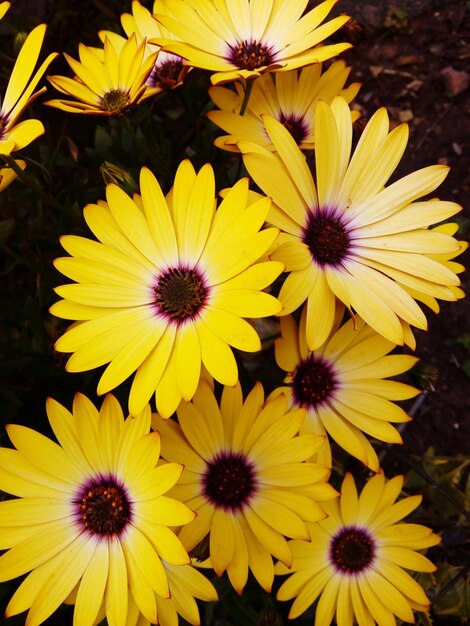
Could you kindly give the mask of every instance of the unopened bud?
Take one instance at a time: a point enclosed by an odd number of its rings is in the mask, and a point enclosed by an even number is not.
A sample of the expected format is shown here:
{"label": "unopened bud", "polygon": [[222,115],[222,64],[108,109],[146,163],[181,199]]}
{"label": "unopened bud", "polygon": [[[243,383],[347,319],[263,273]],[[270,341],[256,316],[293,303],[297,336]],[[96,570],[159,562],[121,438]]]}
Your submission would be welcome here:
{"label": "unopened bud", "polygon": [[28,33],[24,31],[19,31],[16,35],[14,39],[13,46],[15,56],[17,56],[19,53],[28,36]]}
{"label": "unopened bud", "polygon": [[101,165],[100,170],[105,184],[113,183],[123,189],[127,194],[132,195],[138,191],[138,186],[132,175],[126,170],[119,165],[115,165],[106,161]]}

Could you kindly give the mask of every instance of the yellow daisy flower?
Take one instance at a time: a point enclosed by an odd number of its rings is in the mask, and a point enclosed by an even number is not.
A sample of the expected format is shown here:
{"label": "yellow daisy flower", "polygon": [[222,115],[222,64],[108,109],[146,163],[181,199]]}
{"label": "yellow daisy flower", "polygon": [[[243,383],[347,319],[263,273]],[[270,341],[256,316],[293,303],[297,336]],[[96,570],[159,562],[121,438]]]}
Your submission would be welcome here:
{"label": "yellow daisy flower", "polygon": [[[0,192],[6,189],[7,186],[17,178],[17,175],[12,168],[8,167],[0,168]],[[16,163],[23,171],[26,167],[26,162],[22,160],[16,160]]]}
{"label": "yellow daisy flower", "polygon": [[8,10],[10,8],[11,4],[10,2],[5,1],[0,3],[0,18],[1,20]]}
{"label": "yellow daisy flower", "polygon": [[[334,62],[322,75],[322,64],[318,63],[304,68],[300,72],[293,70],[288,72],[264,75],[254,82],[252,91],[244,115],[239,115],[244,96],[244,90],[240,83],[235,83],[236,91],[220,86],[214,86],[209,89],[209,94],[212,100],[221,110],[208,112],[208,118],[229,134],[217,138],[214,143],[220,148],[228,151],[239,152],[237,141],[251,141],[270,150],[275,150],[264,127],[262,116],[267,113],[273,116],[286,127],[302,150],[314,149],[314,119],[316,102],[320,99],[330,103],[335,96],[341,94],[349,104],[360,89],[359,82],[344,88],[350,69],[343,60]],[[358,120],[359,112],[352,111],[352,121]]]}
{"label": "yellow daisy flower", "polygon": [[296,436],[304,417],[304,409],[289,410],[284,395],[265,403],[263,387],[258,383],[243,402],[240,384],[224,388],[219,408],[213,392],[206,382],[201,382],[192,403],[181,402],[177,412],[179,424],[153,415],[153,427],[162,433],[162,456],[169,461],[184,460],[185,469],[180,483],[171,493],[197,513],[195,520],[181,530],[179,537],[189,552],[209,534],[210,562],[219,577],[225,570],[238,593],[242,592],[250,569],[262,587],[270,591],[274,576],[272,554],[290,566],[291,556],[285,536],[309,540],[306,523],[324,517],[324,512],[317,502],[334,497],[337,493],[327,482],[329,470],[315,463],[303,463],[323,444],[323,438],[312,435]]}
{"label": "yellow daisy flower", "polygon": [[163,46],[165,50],[183,57],[188,65],[212,71],[211,82],[216,84],[237,79],[253,79],[265,72],[276,71],[285,71],[324,61],[350,48],[350,44],[318,45],[350,19],[346,16],[340,16],[322,25],[322,23],[338,0],[327,0],[303,15],[309,0],[286,0],[264,2],[260,0],[221,0],[217,2],[206,0],[164,0],[168,12],[159,11],[154,17],[181,41],[160,37],[151,41]]}
{"label": "yellow daisy flower", "polygon": [[0,558],[0,582],[29,573],[10,600],[6,611],[7,617],[28,610],[27,626],[37,626],[47,619],[78,585],[73,623],[92,626],[103,602],[109,624],[124,624],[128,609],[128,589],[142,614],[156,622],[156,594],[164,598],[170,598],[168,575],[161,559],[176,565],[189,564],[189,558],[179,539],[169,527],[187,524],[195,516],[186,505],[164,495],[180,477],[183,466],[176,464],[157,465],[160,453],[160,438],[157,432],[150,433],[150,406],[135,418],[124,419],[119,403],[111,394],[106,397],[99,412],[84,395],[76,394],[72,413],[51,398],[47,402],[48,419],[60,445],[31,429],[16,425],[7,426],[7,432],[16,449],[0,448],[0,489],[18,497],[0,503],[0,549],[8,549]]}
{"label": "yellow daisy flower", "polygon": [[[50,63],[56,58],[57,53],[51,53],[35,72],[34,72],[40,53],[46,30],[46,24],[40,24],[27,37],[20,51],[10,76],[7,88],[0,109],[0,155],[8,155],[27,146],[34,140],[45,132],[43,124],[38,120],[30,119],[17,123],[24,110],[40,95],[47,89],[44,87],[35,92],[34,91]],[[8,8],[8,3],[1,3],[0,8],[0,15],[4,14]]]}
{"label": "yellow daisy flower", "polygon": [[271,203],[267,198],[248,204],[248,179],[239,180],[216,209],[214,173],[208,163],[197,174],[187,159],[178,168],[173,188],[165,199],[156,179],[148,169],[142,168],[140,182],[142,197],[129,198],[117,185],[108,185],[106,192],[108,204],[88,205],[84,212],[87,223],[100,243],[76,236],[62,237],[61,244],[72,257],[56,259],[55,266],[64,274],[78,283],[61,286],[55,289],[64,299],[51,307],[53,315],[77,321],[55,344],[59,352],[74,352],[66,366],[70,372],[86,371],[110,362],[99,382],[98,393],[102,394],[114,388],[136,371],[128,401],[131,414],[139,413],[156,390],[157,409],[166,418],[172,414],[182,398],[190,401],[198,385],[202,362],[212,376],[223,384],[234,385],[238,378],[237,365],[230,346],[249,352],[257,351],[262,347],[257,332],[244,318],[268,316],[280,312],[281,306],[277,299],[262,291],[283,271],[283,264],[270,261],[256,263],[273,243],[279,231],[273,228],[261,230]]}
{"label": "yellow daisy flower", "polygon": [[146,48],[145,40],[138,44],[135,34],[131,36],[122,46],[115,46],[109,38],[105,38],[103,51],[80,44],[79,49],[80,63],[65,53],[64,55],[75,74],[73,79],[63,76],[47,76],[48,79],[58,91],[76,98],[77,100],[53,99],[44,104],[69,112],[107,116],[119,115],[142,100],[147,89],[146,82],[151,71],[158,53],[145,54]]}
{"label": "yellow daisy flower", "polygon": [[427,229],[429,225],[446,219],[461,209],[458,204],[434,200],[415,202],[418,198],[434,191],[448,173],[448,168],[442,165],[426,167],[385,186],[403,154],[408,138],[408,127],[403,123],[389,133],[388,115],[384,108],[377,111],[368,123],[351,158],[352,132],[351,114],[347,101],[337,96],[330,105],[318,101],[315,119],[315,146],[316,184],[303,154],[286,128],[271,116],[264,116],[265,126],[277,153],[273,153],[250,142],[241,142],[239,146],[244,155],[245,166],[256,183],[274,202],[267,221],[283,229],[271,258],[283,262],[289,272],[278,296],[284,306],[282,315],[290,314],[307,300],[307,345],[311,351],[322,345],[329,335],[334,321],[337,299],[359,315],[375,330],[394,343],[404,344],[407,324],[426,330],[427,320],[417,303],[401,285],[444,300],[455,300],[454,287],[461,283],[454,272],[430,256],[458,252],[460,246],[453,236]]}
{"label": "yellow daisy flower", "polygon": [[292,574],[281,586],[277,595],[279,601],[295,598],[288,617],[292,619],[300,615],[318,598],[314,626],[328,626],[335,617],[337,626],[352,626],[354,621],[360,626],[396,626],[395,616],[404,621],[414,623],[413,610],[428,611],[429,601],[420,585],[405,570],[432,572],[436,568],[426,557],[416,551],[436,545],[441,539],[428,528],[418,524],[398,523],[421,503],[421,496],[411,496],[395,502],[403,486],[403,476],[398,476],[386,482],[383,474],[378,474],[369,480],[359,496],[352,476],[347,473],[342,486],[340,498],[324,504],[329,517],[314,524],[308,524],[312,539],[311,543],[296,540],[289,542],[294,557],[292,567],[288,568],[282,563],[276,564],[276,574]]}
{"label": "yellow daisy flower", "polygon": [[[281,327],[282,337],[275,342],[275,353],[277,364],[288,373],[285,381],[289,386],[276,389],[273,396],[284,393],[293,407],[304,407],[308,411],[301,431],[329,436],[350,454],[362,462],[375,472],[379,471],[379,461],[376,453],[364,433],[386,443],[403,443],[400,434],[390,422],[406,422],[410,419],[404,411],[392,401],[414,398],[420,391],[404,383],[387,380],[389,376],[400,374],[406,371],[418,361],[415,357],[408,355],[388,355],[395,345],[374,331],[360,319],[350,320],[341,326],[337,323],[326,342],[313,351],[309,350],[306,344],[306,311],[304,307],[299,330],[292,316],[281,317]],[[318,461],[328,467],[332,465],[330,445],[326,442],[317,455]]]}

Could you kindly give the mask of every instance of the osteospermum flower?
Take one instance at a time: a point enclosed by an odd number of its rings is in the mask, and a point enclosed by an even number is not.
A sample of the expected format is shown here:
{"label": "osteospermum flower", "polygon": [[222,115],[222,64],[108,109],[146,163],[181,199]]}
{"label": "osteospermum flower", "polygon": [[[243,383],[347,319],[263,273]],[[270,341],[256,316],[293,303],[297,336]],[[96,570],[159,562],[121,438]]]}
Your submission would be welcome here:
{"label": "osteospermum flower", "polygon": [[171,494],[184,502],[198,514],[192,523],[180,530],[180,539],[188,550],[192,550],[209,534],[210,564],[219,576],[226,570],[233,586],[240,594],[245,586],[249,568],[263,588],[269,591],[274,577],[272,554],[290,566],[291,556],[284,536],[309,540],[306,522],[323,518],[324,512],[317,502],[334,497],[337,493],[326,481],[329,474],[327,469],[315,463],[303,463],[323,444],[323,438],[312,435],[297,436],[304,414],[304,409],[289,410],[284,395],[265,403],[262,386],[258,383],[243,402],[240,384],[223,389],[220,409],[209,385],[202,381],[192,403],[181,402],[177,412],[179,424],[154,416],[153,426],[162,434],[162,456],[169,461],[184,460],[185,468],[180,484]]}
{"label": "osteospermum flower", "polygon": [[337,626],[351,626],[355,620],[359,626],[391,626],[396,624],[395,616],[404,621],[414,623],[413,611],[428,611],[429,601],[420,585],[405,570],[432,572],[436,568],[426,557],[416,551],[436,545],[441,539],[428,528],[419,524],[398,523],[420,504],[421,496],[411,496],[396,502],[404,481],[400,475],[386,482],[381,473],[369,480],[359,496],[352,476],[347,474],[343,483],[339,500],[326,502],[324,506],[328,513],[327,518],[309,526],[312,539],[310,543],[294,540],[289,543],[294,556],[292,567],[288,568],[282,563],[276,564],[276,574],[293,574],[280,587],[277,598],[283,600],[295,598],[288,617],[294,618],[300,615],[318,598],[314,626],[328,626],[335,616]]}
{"label": "osteospermum flower", "polygon": [[[329,102],[339,93],[350,103],[357,94],[360,85],[356,83],[344,88],[350,69],[343,60],[334,62],[322,75],[322,64],[318,63],[304,68],[299,72],[295,70],[281,73],[263,75],[255,82],[244,114],[240,115],[244,94],[241,84],[235,83],[236,91],[220,86],[214,86],[209,89],[209,94],[212,100],[221,110],[208,112],[208,118],[229,134],[215,139],[215,145],[225,150],[239,152],[237,141],[250,141],[272,150],[274,149],[264,126],[262,116],[267,113],[273,116],[286,127],[302,150],[314,148],[314,119],[316,102],[320,99]],[[356,120],[359,116],[358,111],[352,111],[352,120]]]}
{"label": "osteospermum flower", "polygon": [[[31,119],[18,122],[19,118],[27,107],[40,95],[47,89],[44,87],[35,92],[37,86],[48,66],[58,54],[52,52],[34,73],[34,69],[38,60],[46,30],[46,24],[41,24],[31,31],[23,44],[10,76],[7,88],[1,104],[0,113],[0,155],[9,155],[13,152],[22,149],[45,132],[43,124],[39,120]],[[0,8],[0,18],[9,7],[9,3],[1,3]]]}
{"label": "osteospermum flower", "polygon": [[337,299],[359,315],[375,330],[394,343],[404,344],[407,324],[426,329],[427,321],[420,307],[401,284],[443,300],[456,300],[453,288],[461,282],[449,268],[434,259],[432,255],[451,254],[461,249],[454,237],[428,229],[428,225],[444,220],[462,208],[453,202],[428,201],[414,202],[420,197],[432,192],[445,178],[449,169],[442,165],[426,167],[400,179],[388,186],[384,186],[399,162],[407,143],[408,127],[403,123],[390,132],[387,112],[383,108],[377,111],[368,123],[351,158],[352,126],[349,106],[343,98],[337,96],[331,106],[323,102],[318,102],[315,123],[316,186],[304,156],[286,128],[271,116],[265,116],[264,121],[277,155],[249,142],[239,143],[248,172],[263,191],[275,201],[267,220],[285,231],[278,239],[278,247],[270,257],[284,263],[289,273],[278,296],[284,306],[282,315],[290,313],[307,301],[307,346],[312,350],[322,345],[330,333],[334,321]]}
{"label": "osteospermum flower", "polygon": [[[301,431],[329,436],[350,454],[359,459],[376,473],[379,469],[379,461],[376,453],[364,433],[387,443],[402,443],[401,435],[390,422],[405,422],[410,419],[402,409],[392,401],[413,398],[419,391],[404,383],[388,380],[389,376],[400,374],[406,371],[416,363],[417,359],[409,355],[388,355],[395,345],[374,331],[360,319],[350,320],[340,327],[336,324],[332,333],[325,343],[313,351],[308,350],[305,339],[306,312],[304,308],[299,330],[293,316],[281,317],[282,337],[275,342],[275,352],[277,364],[288,373],[285,381],[289,386],[276,389],[275,394],[285,393],[293,407],[304,407],[308,411]],[[332,463],[330,446],[326,443],[320,450],[317,459],[330,468]]]}
{"label": "osteospermum flower", "polygon": [[161,559],[176,565],[189,564],[189,558],[180,541],[169,527],[185,524],[195,516],[185,505],[164,495],[177,482],[182,470],[181,464],[167,464],[156,468],[160,452],[160,438],[157,432],[150,433],[150,406],[135,418],[124,419],[119,403],[111,394],[106,397],[99,412],[85,396],[76,394],[72,413],[51,398],[47,402],[48,419],[60,445],[31,429],[17,425],[7,426],[7,432],[16,449],[0,448],[0,489],[18,498],[0,503],[0,548],[8,551],[0,557],[0,581],[9,580],[30,572],[18,588],[7,607],[6,615],[14,615],[28,609],[27,625],[37,626],[49,617],[77,586],[74,621],[81,626],[92,626],[103,602],[109,624],[125,624],[129,590],[140,611],[156,622],[155,595],[170,598],[168,575]]}
{"label": "osteospermum flower", "polygon": [[276,71],[285,71],[324,61],[349,48],[351,44],[319,45],[350,19],[346,16],[341,16],[322,24],[337,0],[327,0],[303,15],[309,0],[302,0],[294,4],[289,0],[265,3],[255,0],[225,0],[215,3],[208,0],[164,0],[169,13],[157,12],[156,19],[181,41],[163,37],[152,40],[168,51],[182,56],[188,65],[216,72],[210,77],[213,84],[239,79],[253,79],[265,72]]}
{"label": "osteospermum flower", "polygon": [[165,198],[156,179],[148,169],[142,168],[140,182],[142,197],[129,198],[120,188],[112,184],[106,190],[108,204],[89,205],[84,210],[85,219],[100,243],[76,236],[65,236],[60,241],[72,258],[56,259],[57,269],[78,283],[57,287],[56,292],[65,299],[54,305],[50,312],[67,319],[78,320],[56,343],[56,350],[73,353],[67,364],[67,370],[74,372],[88,370],[110,362],[99,382],[98,393],[102,394],[114,388],[136,371],[129,400],[130,414],[138,413],[155,392],[158,410],[165,418],[172,414],[182,398],[191,400],[199,381],[202,362],[211,375],[224,384],[235,385],[239,371],[230,346],[251,352],[261,348],[258,333],[243,317],[263,317],[279,312],[281,305],[277,299],[261,290],[270,284],[283,270],[282,264],[270,261],[256,263],[273,243],[279,231],[271,228],[260,231],[271,203],[267,197],[248,205],[248,180],[240,180],[228,193],[216,211],[214,174],[210,165],[204,166],[197,175],[189,161],[184,161],[178,169],[173,190]]}
{"label": "osteospermum flower", "polygon": [[44,104],[72,113],[93,114],[105,116],[119,115],[142,100],[147,89],[146,81],[152,69],[158,52],[151,54],[145,54],[146,46],[145,40],[138,44],[135,34],[131,36],[122,46],[115,46],[109,38],[105,38],[103,51],[94,49],[83,44],[78,45],[80,62],[63,53],[76,76],[72,79],[64,76],[47,76],[48,79],[58,91],[78,99],[74,100],[53,99]]}

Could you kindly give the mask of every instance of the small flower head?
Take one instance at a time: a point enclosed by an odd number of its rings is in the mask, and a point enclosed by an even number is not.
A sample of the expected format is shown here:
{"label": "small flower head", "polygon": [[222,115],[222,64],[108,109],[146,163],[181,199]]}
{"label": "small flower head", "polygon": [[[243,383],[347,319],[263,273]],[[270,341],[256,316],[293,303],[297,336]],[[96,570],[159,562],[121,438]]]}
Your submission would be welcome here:
{"label": "small flower head", "polygon": [[[208,113],[208,118],[229,134],[219,137],[215,141],[215,145],[225,150],[239,152],[238,141],[249,141],[271,150],[275,149],[269,137],[263,121],[263,116],[268,112],[284,125],[302,150],[313,149],[315,142],[315,107],[318,100],[329,102],[340,93],[349,103],[357,94],[360,85],[356,82],[345,88],[345,84],[351,68],[347,67],[344,61],[335,61],[323,74],[321,62],[298,70],[263,75],[254,82],[246,110],[243,115],[239,114],[245,92],[240,82],[235,83],[235,90],[221,86],[212,86],[209,91],[210,96],[219,109]],[[352,121],[359,117],[358,111],[351,111]]]}
{"label": "small flower head", "polygon": [[417,551],[436,545],[441,539],[428,528],[417,524],[402,523],[401,520],[417,507],[422,499],[418,496],[407,497],[397,502],[404,478],[399,476],[387,481],[381,473],[369,480],[359,496],[352,475],[346,474],[339,499],[323,503],[329,517],[309,526],[311,543],[296,540],[289,542],[294,556],[290,569],[281,563],[276,564],[276,574],[291,575],[281,586],[277,596],[281,601],[295,598],[288,618],[296,618],[317,600],[315,626],[328,626],[335,618],[338,626],[357,623],[361,626],[384,626],[395,623],[395,616],[404,621],[414,623],[413,611],[428,611],[429,600],[421,587],[407,571],[432,572],[436,569],[428,559]]}
{"label": "small flower head", "polygon": [[[278,365],[288,373],[285,381],[288,386],[279,388],[272,394],[286,393],[292,406],[305,408],[307,412],[302,431],[325,436],[335,441],[350,454],[361,461],[375,472],[379,471],[379,462],[376,452],[365,435],[390,443],[402,443],[402,438],[392,422],[405,423],[411,418],[393,401],[413,398],[419,391],[404,383],[388,380],[389,376],[403,373],[415,364],[418,359],[409,355],[388,354],[394,349],[395,345],[377,333],[360,319],[350,320],[340,326],[343,308],[339,310],[332,333],[322,345],[312,351],[308,349],[305,338],[306,330],[307,310],[304,306],[299,329],[292,315],[281,318],[281,338],[275,341],[275,354]],[[319,452],[318,460],[329,467],[333,465],[328,441]]]}
{"label": "small flower head", "polygon": [[76,98],[76,100],[57,99],[46,102],[45,104],[68,112],[109,116],[119,115],[142,100],[146,90],[146,81],[152,69],[157,53],[146,54],[146,41],[138,42],[134,34],[122,45],[116,45],[114,41],[106,37],[103,49],[97,49],[79,44],[79,62],[65,54],[67,60],[75,75],[73,79],[62,76],[48,76],[48,79],[58,91]]}

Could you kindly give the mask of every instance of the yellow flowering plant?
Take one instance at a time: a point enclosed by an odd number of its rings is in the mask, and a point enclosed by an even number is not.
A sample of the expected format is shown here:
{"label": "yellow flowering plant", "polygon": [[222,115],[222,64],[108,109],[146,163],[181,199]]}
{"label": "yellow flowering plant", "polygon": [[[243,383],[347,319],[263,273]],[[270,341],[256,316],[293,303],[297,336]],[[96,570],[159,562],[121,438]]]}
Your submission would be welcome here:
{"label": "yellow flowering plant", "polygon": [[[467,398],[460,388],[468,375],[468,335],[462,327],[465,305],[461,256],[468,247],[460,202],[469,163],[455,114],[465,100],[465,70],[438,70],[450,94],[439,91],[431,101],[437,106],[430,115],[417,92],[436,88],[436,79],[411,81],[417,64],[429,79],[443,61],[437,53],[427,66],[418,54],[407,55],[410,33],[429,59],[426,23],[419,15],[415,26],[389,9],[369,54],[362,43],[354,53],[362,26],[345,14],[339,0],[134,0],[124,3],[38,3],[26,16],[20,3],[0,2],[0,246],[2,255],[0,426],[0,624],[8,626],[461,626],[469,609],[465,538],[468,530],[468,425],[463,422]],[[407,37],[396,67],[387,67],[387,37]],[[446,157],[433,150],[431,139],[450,136]],[[456,15],[446,6],[441,12],[454,25]],[[458,48],[454,61],[460,69],[465,50]]]}

